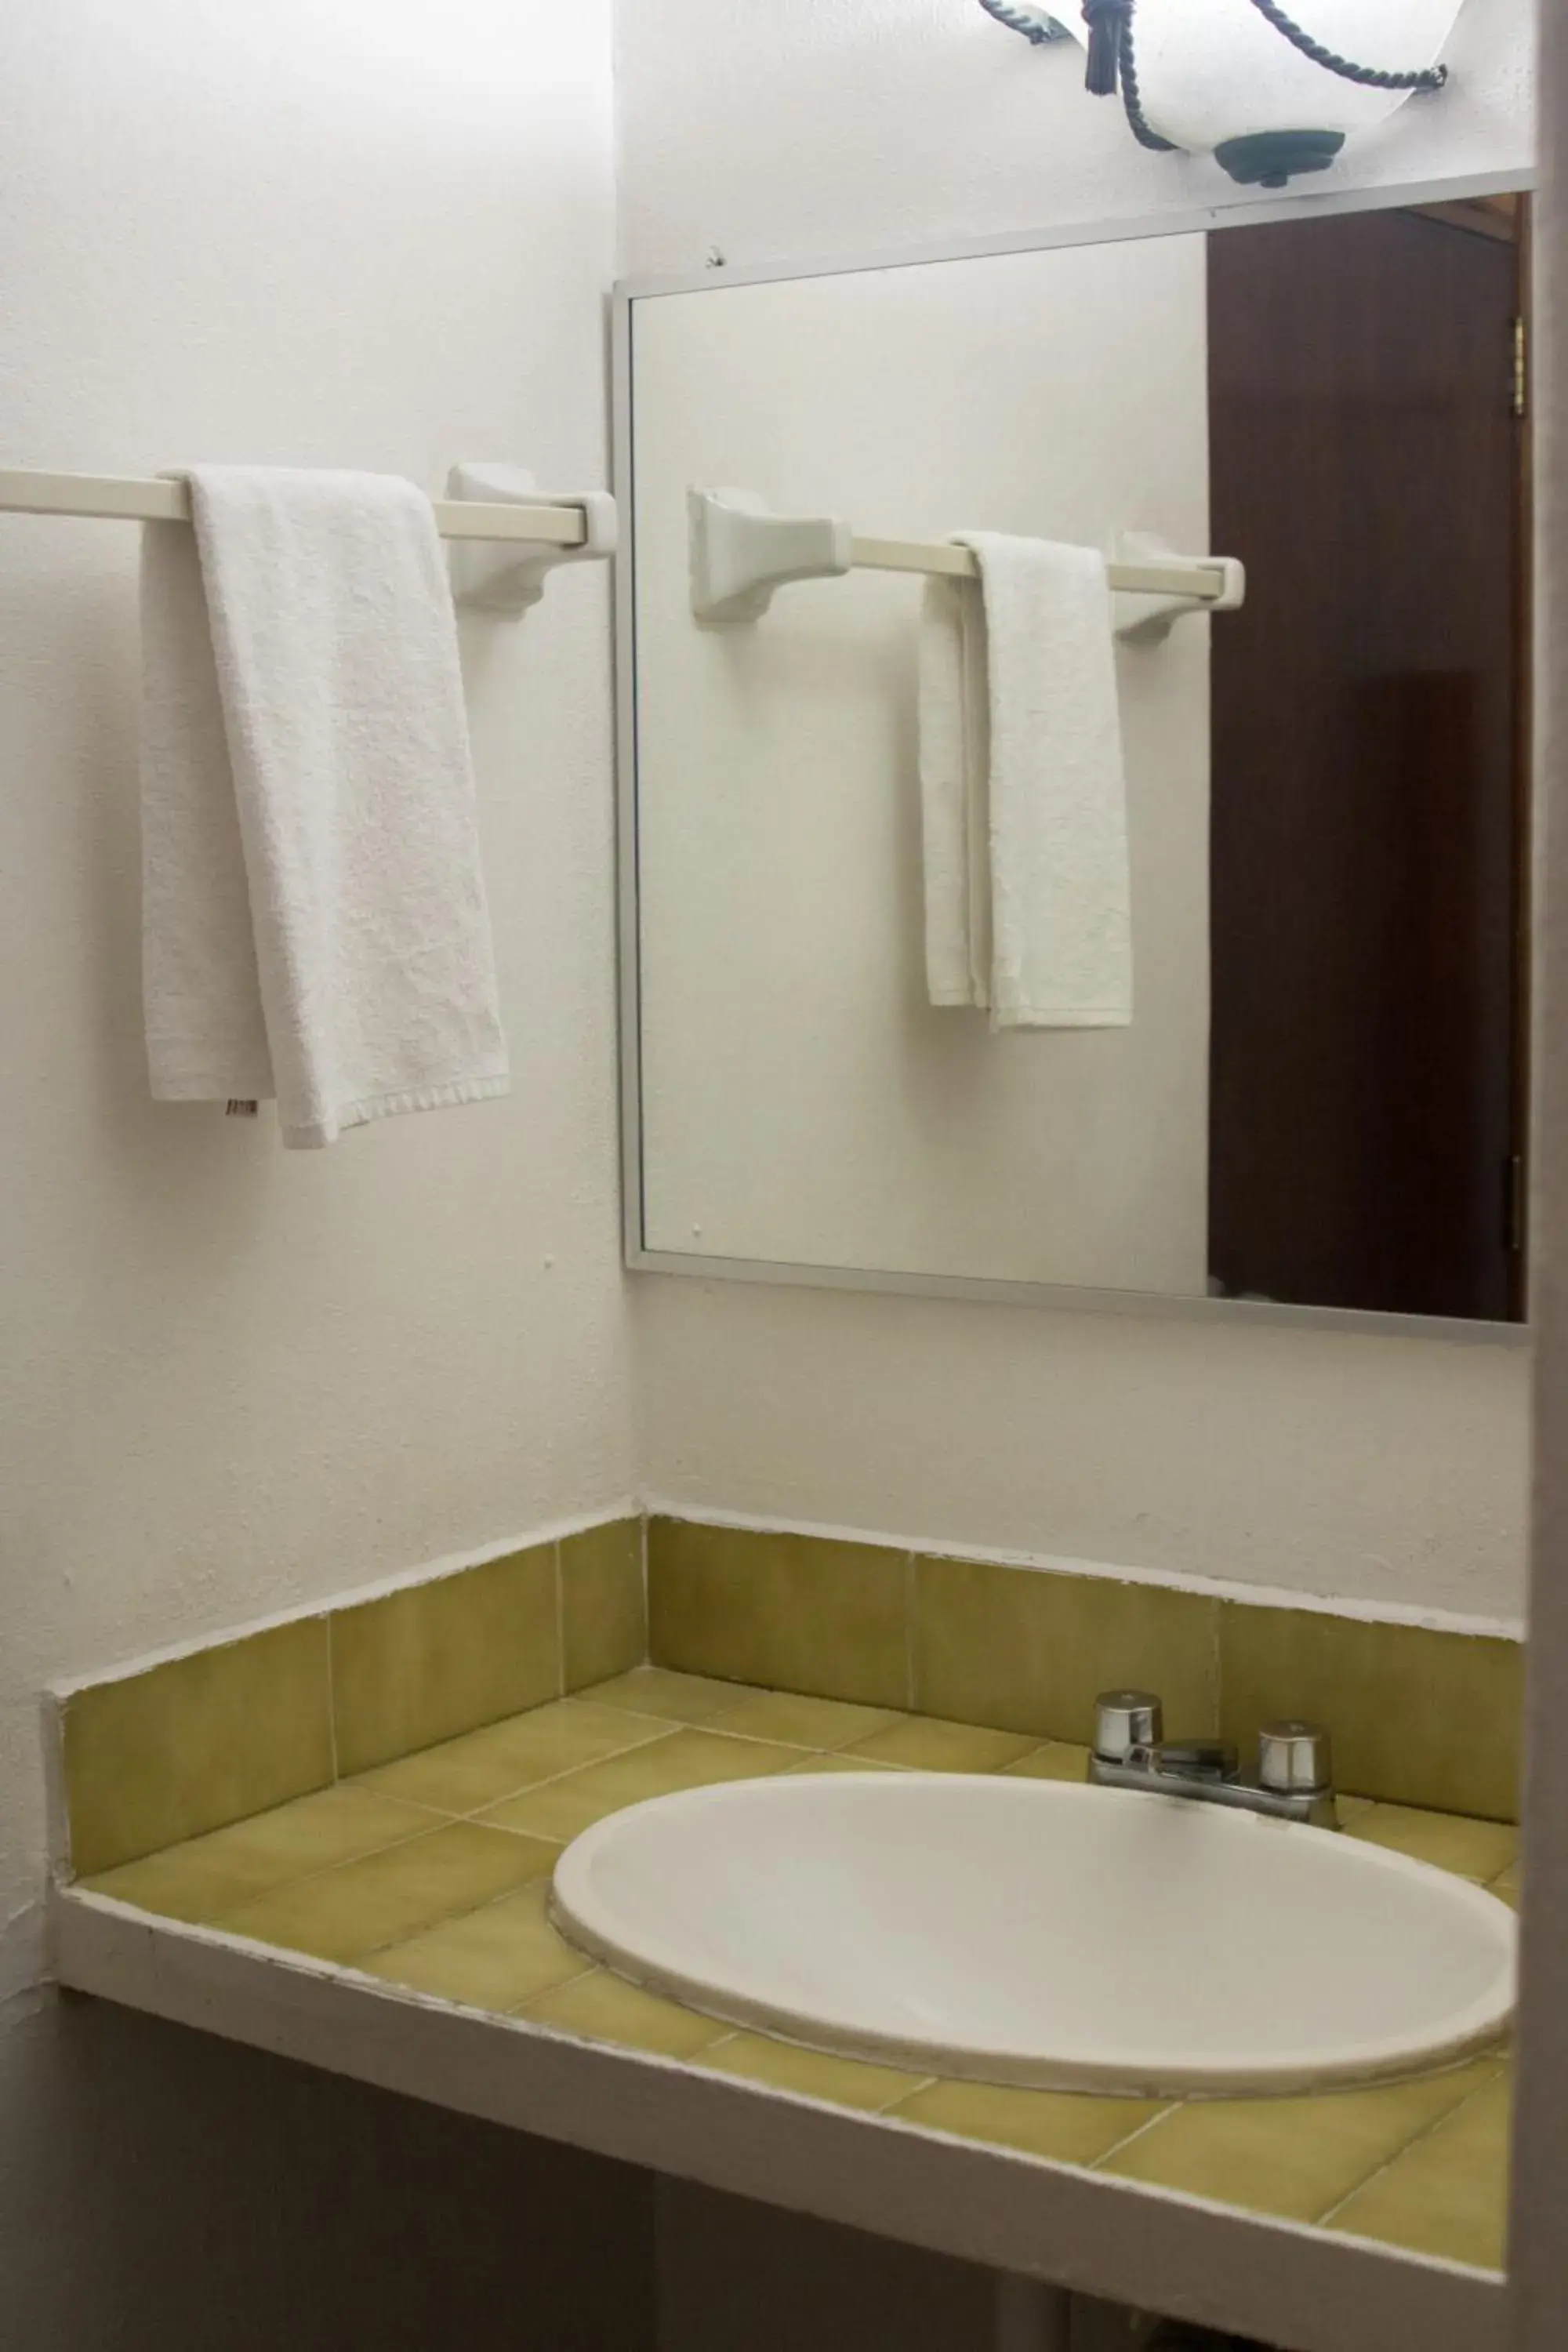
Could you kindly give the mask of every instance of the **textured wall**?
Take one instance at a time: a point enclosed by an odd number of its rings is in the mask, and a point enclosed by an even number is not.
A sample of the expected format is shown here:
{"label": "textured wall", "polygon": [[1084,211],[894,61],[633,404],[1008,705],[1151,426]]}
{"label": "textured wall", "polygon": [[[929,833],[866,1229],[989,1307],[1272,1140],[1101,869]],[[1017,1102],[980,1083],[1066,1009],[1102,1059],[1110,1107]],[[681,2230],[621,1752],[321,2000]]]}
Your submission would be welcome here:
{"label": "textured wall", "polygon": [[[1528,1388],[1526,1360],[1507,1351],[1239,1327],[1162,1324],[647,1277],[637,1284],[650,1488],[676,1503],[1205,1573],[1358,1598],[1506,1615],[1521,1607]],[[1037,50],[989,23],[973,0],[803,0],[789,8],[735,8],[729,0],[623,0],[616,13],[623,265],[632,272],[699,268],[713,244],[734,264],[784,256],[876,253],[924,239],[1000,233],[1225,200],[1230,185],[1211,163],[1143,154],[1112,109],[1083,96],[1081,50]],[[1533,153],[1531,7],[1516,0],[1468,0],[1452,45],[1453,87],[1352,146],[1325,188],[1528,168]]]}
{"label": "textured wall", "polygon": [[[373,1126],[321,1154],[283,1154],[272,1125],[149,1101],[139,1028],[136,530],[127,525],[0,518],[0,911],[13,972],[0,1063],[9,1135],[0,1255],[0,1573],[6,1597],[0,1654],[0,1920],[30,1898],[42,1854],[36,1695],[43,1682],[624,1497],[633,1486],[616,1231],[605,576],[601,566],[564,574],[521,626],[474,616],[463,624],[485,847],[515,1077],[510,1100]],[[613,238],[608,6],[534,0],[300,0],[216,9],[197,0],[16,0],[0,32],[6,297],[0,346],[0,463],[138,473],[203,456],[385,467],[437,488],[455,457],[516,457],[554,485],[604,479],[600,311]]]}
{"label": "textured wall", "polygon": [[[7,1138],[0,1256],[0,1996],[33,1973],[44,1832],[36,1695],[45,1681],[626,1496],[633,1484],[616,1202],[606,596],[602,567],[563,576],[526,625],[464,624],[484,841],[516,1082],[510,1100],[366,1129],[323,1154],[282,1154],[271,1124],[149,1102],[139,1033],[135,530],[123,525],[0,517],[0,913],[10,971],[0,1057]],[[0,464],[139,473],[204,457],[385,467],[437,488],[454,457],[516,457],[553,485],[604,479],[600,307],[614,240],[608,0],[282,0],[214,7],[201,0],[15,0],[0,24],[5,312],[0,327]],[[105,2017],[68,2041],[26,1998],[0,2013],[7,2162],[0,2166],[0,2346],[96,2352],[176,2342],[204,2352],[276,2345],[434,2344],[442,2330],[395,2265],[410,2243],[474,2318],[473,2345],[510,2341],[496,2279],[461,2291],[460,2240],[405,2205],[411,2179],[434,2196],[450,2145],[421,2110],[388,2128],[384,2175],[344,2194],[310,2149],[324,2135],[352,2166],[384,2146],[373,2108],[329,2082],[275,2093],[257,2062]],[[304,2324],[310,2265],[334,2273],[325,2315]],[[343,2316],[357,2277],[368,2324]]]}

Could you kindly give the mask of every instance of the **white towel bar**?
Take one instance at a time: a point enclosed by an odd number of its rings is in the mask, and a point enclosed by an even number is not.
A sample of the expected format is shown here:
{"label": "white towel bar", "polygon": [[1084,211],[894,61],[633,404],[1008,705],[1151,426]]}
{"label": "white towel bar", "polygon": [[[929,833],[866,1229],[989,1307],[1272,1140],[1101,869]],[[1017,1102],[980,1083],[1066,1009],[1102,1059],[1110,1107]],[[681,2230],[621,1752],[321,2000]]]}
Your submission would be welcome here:
{"label": "white towel bar", "polygon": [[[0,468],[0,511],[130,520],[189,522],[190,509],[187,486],[183,481]],[[509,504],[448,499],[433,501],[437,530],[444,539],[531,542],[569,549],[584,547],[589,535],[583,504],[564,501]]]}

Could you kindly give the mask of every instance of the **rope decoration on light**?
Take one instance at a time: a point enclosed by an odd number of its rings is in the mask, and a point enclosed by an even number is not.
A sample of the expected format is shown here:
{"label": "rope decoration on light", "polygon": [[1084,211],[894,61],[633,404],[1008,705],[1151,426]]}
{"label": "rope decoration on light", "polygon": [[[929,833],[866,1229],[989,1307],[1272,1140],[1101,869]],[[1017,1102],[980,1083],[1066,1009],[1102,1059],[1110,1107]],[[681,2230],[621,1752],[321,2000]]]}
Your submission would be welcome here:
{"label": "rope decoration on light", "polygon": [[1252,0],[1253,6],[1292,45],[1313,62],[1339,77],[1365,87],[1427,92],[1442,89],[1449,77],[1447,65],[1405,73],[1360,67],[1317,42],[1289,16],[1276,0]]}
{"label": "rope decoration on light", "polygon": [[1008,0],[979,0],[979,5],[996,21],[1037,45],[1058,42],[1071,37],[1055,18],[1037,11],[1022,9],[1008,5]]}

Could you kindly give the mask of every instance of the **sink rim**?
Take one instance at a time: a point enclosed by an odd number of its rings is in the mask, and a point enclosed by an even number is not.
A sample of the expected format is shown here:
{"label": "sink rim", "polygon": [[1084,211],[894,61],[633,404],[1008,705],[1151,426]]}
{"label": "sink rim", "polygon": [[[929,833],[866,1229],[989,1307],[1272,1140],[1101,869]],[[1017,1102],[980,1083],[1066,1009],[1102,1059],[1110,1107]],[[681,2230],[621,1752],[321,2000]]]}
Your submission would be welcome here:
{"label": "sink rim", "polygon": [[628,1823],[658,1812],[720,1811],[770,1790],[934,1786],[950,1791],[956,1780],[1010,1793],[1004,1801],[1195,1808],[1191,1799],[1080,1783],[915,1770],[846,1772],[796,1770],[785,1775],[709,1784],[651,1798],[607,1815],[573,1840],[554,1864],[549,1914],[566,1941],[623,1979],[735,2030],[761,2032],[812,2051],[942,2079],[1125,2098],[1268,2097],[1373,2086],[1448,2070],[1503,2043],[1514,2013],[1517,1922],[1511,1908],[1482,1885],[1371,1841],[1346,1841],[1342,1833],[1215,1807],[1201,1808],[1219,1836],[1254,1832],[1352,1845],[1358,1868],[1442,1885],[1446,1898],[1501,1934],[1504,1995],[1482,1994],[1457,2011],[1442,2032],[1343,2042],[1332,2059],[1291,2049],[1287,2040],[1221,2060],[1165,2063],[1135,2074],[1125,2053],[1080,2047],[1070,2055],[1028,2056],[1001,2046],[938,2037],[919,2040],[860,2024],[845,2025],[758,1993],[742,1993],[697,1974],[649,1938],[634,1948],[592,1913],[597,1906],[588,1874],[603,1850],[625,1835]]}

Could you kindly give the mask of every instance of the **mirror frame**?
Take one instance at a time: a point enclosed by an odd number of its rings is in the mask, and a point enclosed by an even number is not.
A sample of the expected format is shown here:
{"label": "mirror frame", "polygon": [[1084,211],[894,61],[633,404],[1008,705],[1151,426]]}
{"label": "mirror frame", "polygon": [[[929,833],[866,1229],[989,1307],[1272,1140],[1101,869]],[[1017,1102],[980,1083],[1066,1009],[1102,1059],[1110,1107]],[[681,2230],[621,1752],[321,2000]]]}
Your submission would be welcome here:
{"label": "mirror frame", "polygon": [[[653,1249],[647,1244],[642,1139],[642,1054],[637,748],[636,552],[634,524],[633,367],[637,306],[648,299],[814,277],[842,275],[1325,215],[1449,202],[1500,194],[1537,192],[1540,174],[1515,171],[1233,204],[798,261],[782,260],[617,281],[612,294],[613,485],[623,519],[623,545],[616,582],[617,938],[622,1194],[624,1259],[629,1270],[702,1279],[948,1298],[966,1302],[1147,1318],[1214,1318],[1398,1337],[1429,1337],[1472,1344],[1528,1347],[1531,1324],[1166,1293],[715,1256]],[[1539,775],[1531,793],[1539,807]]]}

